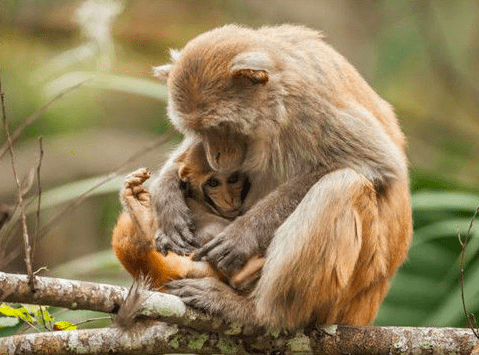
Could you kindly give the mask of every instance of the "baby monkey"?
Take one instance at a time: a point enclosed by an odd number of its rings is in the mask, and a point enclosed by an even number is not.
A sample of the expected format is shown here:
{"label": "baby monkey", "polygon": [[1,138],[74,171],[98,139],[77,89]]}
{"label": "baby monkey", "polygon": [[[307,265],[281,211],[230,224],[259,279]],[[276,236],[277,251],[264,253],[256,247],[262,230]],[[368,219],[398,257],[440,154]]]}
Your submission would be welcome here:
{"label": "baby monkey", "polygon": [[[174,279],[212,277],[227,281],[234,287],[241,285],[241,291],[249,291],[259,277],[265,259],[255,255],[238,273],[227,280],[207,263],[203,261],[195,262],[188,256],[183,256],[170,252],[165,255],[157,251],[154,240],[154,233],[158,229],[151,207],[150,194],[142,184],[151,176],[147,169],[141,168],[127,177],[120,195],[124,209],[113,232],[112,245],[117,256],[124,267],[135,279],[141,275],[149,275],[152,285],[159,290],[163,290],[163,284]],[[200,143],[191,147],[177,158],[179,176],[185,200],[192,213],[198,245],[203,245],[218,234],[236,217],[242,213],[243,202],[249,190],[249,181],[246,174],[239,172],[226,174],[215,173],[208,164],[203,147]]]}
{"label": "baby monkey", "polygon": [[205,152],[202,144],[196,144],[178,157],[176,161],[179,165],[178,172],[184,197],[187,204],[192,213],[198,244],[203,245],[209,241],[218,234],[234,219],[244,212],[242,209],[244,200],[250,188],[250,184],[247,175],[241,172],[225,173],[220,173],[214,172],[207,162]]}

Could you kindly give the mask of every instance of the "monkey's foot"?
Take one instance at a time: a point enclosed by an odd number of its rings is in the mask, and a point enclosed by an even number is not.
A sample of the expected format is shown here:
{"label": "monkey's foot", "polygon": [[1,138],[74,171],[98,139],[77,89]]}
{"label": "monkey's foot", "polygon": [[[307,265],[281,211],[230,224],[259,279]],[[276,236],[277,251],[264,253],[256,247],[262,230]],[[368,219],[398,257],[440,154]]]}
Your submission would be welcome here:
{"label": "monkey's foot", "polygon": [[120,196],[123,203],[130,215],[139,225],[138,227],[144,232],[152,232],[151,230],[154,219],[151,207],[151,201],[150,194],[143,184],[150,176],[150,172],[145,168],[141,168],[128,175],[124,183]]}
{"label": "monkey's foot", "polygon": [[249,298],[236,294],[230,287],[218,280],[213,278],[203,278],[199,279],[187,279],[177,280],[167,283],[165,287],[168,293],[175,295],[181,298],[184,303],[190,306],[204,311],[213,315],[222,317],[232,321],[237,321],[247,324],[257,324],[256,312],[254,304]]}

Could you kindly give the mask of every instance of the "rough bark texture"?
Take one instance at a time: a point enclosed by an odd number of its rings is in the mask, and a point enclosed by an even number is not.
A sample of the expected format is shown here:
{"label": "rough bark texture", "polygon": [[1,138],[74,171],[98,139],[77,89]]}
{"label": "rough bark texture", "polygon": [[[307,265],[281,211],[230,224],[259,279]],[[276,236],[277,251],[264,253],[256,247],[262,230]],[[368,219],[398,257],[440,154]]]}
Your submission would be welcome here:
{"label": "rough bark texture", "polygon": [[[118,286],[48,277],[36,277],[36,289],[35,293],[30,292],[27,276],[0,272],[0,302],[24,303],[62,307],[74,310],[79,309],[96,311],[116,314],[128,293],[128,288]],[[238,329],[238,325],[233,325],[192,309],[188,309],[178,297],[158,292],[142,290],[144,302],[142,307],[137,314],[148,318],[186,326],[197,329],[213,330],[217,332],[230,332],[232,327]],[[251,333],[253,329],[245,327],[244,331]]]}
{"label": "rough bark texture", "polygon": [[299,332],[292,334],[277,334],[267,333],[259,336],[229,335],[189,329],[154,321],[145,321],[137,324],[129,333],[123,333],[115,328],[95,329],[19,335],[4,338],[0,338],[0,354],[136,354],[191,353],[205,354],[220,353],[246,354],[253,353],[375,354],[470,354],[476,340],[471,331],[466,329],[440,328],[374,327],[354,327],[334,326],[305,333]]}
{"label": "rough bark texture", "polygon": [[[156,292],[142,291],[147,293],[142,297],[145,301],[140,313],[142,317],[126,332],[116,328],[95,329],[29,334],[0,338],[0,354],[134,354],[187,353],[209,354],[214,353],[296,353],[351,354],[469,354],[477,341],[470,329],[390,327],[361,327],[333,326],[290,333],[247,327],[213,318],[188,308],[176,297]],[[0,273],[0,301],[40,304],[115,313],[128,293],[126,288],[108,285],[42,277],[36,277],[36,293],[30,293],[27,276]],[[169,322],[162,323],[156,319]]]}

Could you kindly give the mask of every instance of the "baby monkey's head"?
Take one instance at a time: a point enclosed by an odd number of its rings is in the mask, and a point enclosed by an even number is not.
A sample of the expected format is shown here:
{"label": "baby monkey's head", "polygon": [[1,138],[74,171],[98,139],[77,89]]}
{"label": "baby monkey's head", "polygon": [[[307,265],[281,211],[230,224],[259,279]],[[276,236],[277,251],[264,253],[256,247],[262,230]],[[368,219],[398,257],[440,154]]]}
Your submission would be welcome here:
{"label": "baby monkey's head", "polygon": [[180,164],[178,172],[186,197],[192,198],[208,207],[214,213],[222,217],[229,219],[234,219],[243,212],[242,208],[244,200],[250,188],[250,184],[247,175],[241,172],[223,173],[214,172],[208,164],[203,146],[202,144],[196,144],[178,157],[176,161]]}

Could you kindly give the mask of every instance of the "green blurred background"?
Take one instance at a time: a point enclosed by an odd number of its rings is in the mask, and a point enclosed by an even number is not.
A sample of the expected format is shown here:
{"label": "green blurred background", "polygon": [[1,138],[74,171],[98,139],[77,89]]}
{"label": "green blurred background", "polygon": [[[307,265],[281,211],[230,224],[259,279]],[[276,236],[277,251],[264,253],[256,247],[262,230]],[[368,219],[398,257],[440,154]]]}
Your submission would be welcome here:
{"label": "green blurred background", "polygon": [[[166,154],[182,137],[174,133],[165,134],[169,127],[165,112],[165,88],[152,78],[152,67],[168,62],[168,48],[180,48],[194,36],[215,27],[231,22],[254,26],[283,23],[299,23],[324,31],[328,41],[352,63],[380,95],[393,104],[408,140],[415,225],[415,235],[409,259],[395,279],[390,293],[382,307],[376,325],[419,325],[466,326],[460,301],[457,227],[465,234],[474,210],[479,204],[479,5],[476,0],[446,1],[273,0],[269,1],[197,0],[186,1],[170,0],[91,1],[45,0],[0,0],[0,54],[1,78],[11,132],[58,94],[79,82],[87,81],[55,102],[31,125],[26,128],[14,147],[19,173],[23,177],[34,167],[39,156],[38,137],[43,136],[44,156],[41,169],[42,201],[41,225],[45,228],[35,248],[35,269],[46,265],[49,270],[43,274],[128,285],[130,278],[118,264],[110,251],[110,233],[120,210],[117,196],[121,175],[91,193],[78,207],[56,217],[71,202],[112,172],[125,173],[141,165],[157,171]],[[12,224],[0,229],[0,271],[25,272],[19,229]],[[473,230],[466,260],[466,297],[470,311],[479,310],[479,237]],[[15,206],[15,186],[7,153],[0,161],[0,203]],[[35,212],[36,182],[26,196],[30,204],[28,218],[31,234],[36,235]],[[157,146],[129,163],[128,158],[153,143]],[[6,141],[2,130],[0,144]]]}

